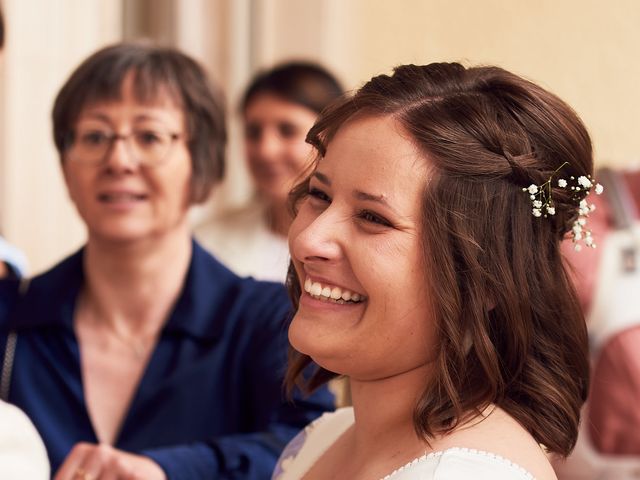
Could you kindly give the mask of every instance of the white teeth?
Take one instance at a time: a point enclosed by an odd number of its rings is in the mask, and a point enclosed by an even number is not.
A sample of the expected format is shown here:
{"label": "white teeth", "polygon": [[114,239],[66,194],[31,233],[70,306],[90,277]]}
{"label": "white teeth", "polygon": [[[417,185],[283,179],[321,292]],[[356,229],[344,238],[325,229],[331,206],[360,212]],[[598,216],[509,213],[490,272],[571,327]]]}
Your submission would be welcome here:
{"label": "white teeth", "polygon": [[366,300],[365,296],[347,290],[343,290],[339,287],[335,286],[332,287],[328,286],[324,286],[318,282],[314,282],[309,278],[307,278],[304,283],[304,290],[312,296],[321,299],[331,300],[337,303],[343,304],[347,302],[355,303]]}
{"label": "white teeth", "polygon": [[309,293],[310,293],[313,295],[317,296],[321,295],[322,291],[322,286],[318,283],[313,283],[311,286]]}

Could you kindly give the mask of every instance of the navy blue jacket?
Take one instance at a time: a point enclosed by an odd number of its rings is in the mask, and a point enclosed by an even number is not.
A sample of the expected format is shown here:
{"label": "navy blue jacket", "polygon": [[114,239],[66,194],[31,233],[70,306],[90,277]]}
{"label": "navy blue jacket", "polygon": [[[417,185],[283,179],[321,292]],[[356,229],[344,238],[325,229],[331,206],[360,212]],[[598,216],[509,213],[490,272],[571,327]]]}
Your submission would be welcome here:
{"label": "navy blue jacket", "polygon": [[[282,384],[287,348],[286,325],[291,305],[282,285],[240,278],[219,263],[194,242],[192,259],[182,292],[162,331],[155,350],[141,380],[114,447],[149,456],[162,466],[171,480],[222,479],[269,479],[280,452],[295,433],[324,411],[333,409],[333,398],[325,389],[304,400],[298,399],[294,405],[284,399]],[[25,295],[19,295],[17,281],[0,281],[0,355],[4,356],[7,334],[12,330],[18,333],[9,400],[28,414],[44,440],[55,473],[74,444],[80,441],[97,442],[84,399],[78,342],[73,329],[73,315],[77,297],[83,282],[82,249],[47,272],[33,279]]]}

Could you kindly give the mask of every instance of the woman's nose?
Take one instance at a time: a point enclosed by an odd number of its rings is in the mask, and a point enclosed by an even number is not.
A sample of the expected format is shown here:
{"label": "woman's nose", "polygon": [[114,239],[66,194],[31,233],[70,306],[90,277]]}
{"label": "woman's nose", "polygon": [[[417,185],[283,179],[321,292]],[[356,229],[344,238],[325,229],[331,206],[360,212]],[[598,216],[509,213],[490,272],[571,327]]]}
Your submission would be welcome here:
{"label": "woman's nose", "polygon": [[280,149],[280,141],[277,136],[272,132],[265,131],[256,143],[255,147],[255,151],[259,157],[263,161],[269,161],[274,159],[278,156]]}
{"label": "woman's nose", "polygon": [[290,242],[292,256],[303,262],[310,263],[314,262],[333,263],[340,261],[343,255],[344,230],[346,220],[342,220],[338,211],[327,209],[314,219],[305,220],[305,215],[298,215],[294,220],[290,232],[292,237]]}
{"label": "woman's nose", "polygon": [[129,143],[131,138],[127,136],[118,136],[113,138],[112,142],[105,155],[104,164],[106,167],[113,171],[134,171],[139,165],[139,160],[135,158]]}

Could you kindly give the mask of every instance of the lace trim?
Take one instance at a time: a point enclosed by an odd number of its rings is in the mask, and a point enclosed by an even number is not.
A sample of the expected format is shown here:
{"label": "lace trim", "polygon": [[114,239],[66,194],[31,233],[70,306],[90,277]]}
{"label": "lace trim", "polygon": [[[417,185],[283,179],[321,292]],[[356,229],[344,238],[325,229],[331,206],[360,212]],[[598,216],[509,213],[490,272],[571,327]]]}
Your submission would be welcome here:
{"label": "lace trim", "polygon": [[519,465],[497,454],[471,448],[454,447],[441,451],[431,452],[415,459],[385,476],[380,480],[391,480],[393,476],[420,463],[443,456],[444,454],[458,452],[491,458],[522,474],[527,480],[535,480],[535,477],[525,469]]}

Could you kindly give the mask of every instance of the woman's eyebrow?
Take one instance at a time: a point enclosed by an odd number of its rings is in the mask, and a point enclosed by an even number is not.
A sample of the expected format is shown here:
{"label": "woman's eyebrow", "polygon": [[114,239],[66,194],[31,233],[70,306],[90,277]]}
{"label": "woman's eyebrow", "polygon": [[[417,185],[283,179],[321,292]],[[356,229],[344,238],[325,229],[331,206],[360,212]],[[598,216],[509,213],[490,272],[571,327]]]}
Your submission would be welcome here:
{"label": "woman's eyebrow", "polygon": [[382,205],[392,211],[396,215],[401,216],[397,210],[391,206],[391,205],[386,199],[384,194],[373,194],[369,193],[359,190],[354,190],[352,195],[355,199],[363,201],[369,201],[381,204]]}
{"label": "woman's eyebrow", "polygon": [[331,184],[331,182],[329,178],[325,175],[317,171],[313,173],[313,176],[319,180],[322,183],[328,186],[332,185]]}
{"label": "woman's eyebrow", "polygon": [[85,113],[79,117],[78,121],[87,120],[97,120],[109,123],[110,122],[110,118],[106,115],[96,111],[90,112],[92,111]]}

